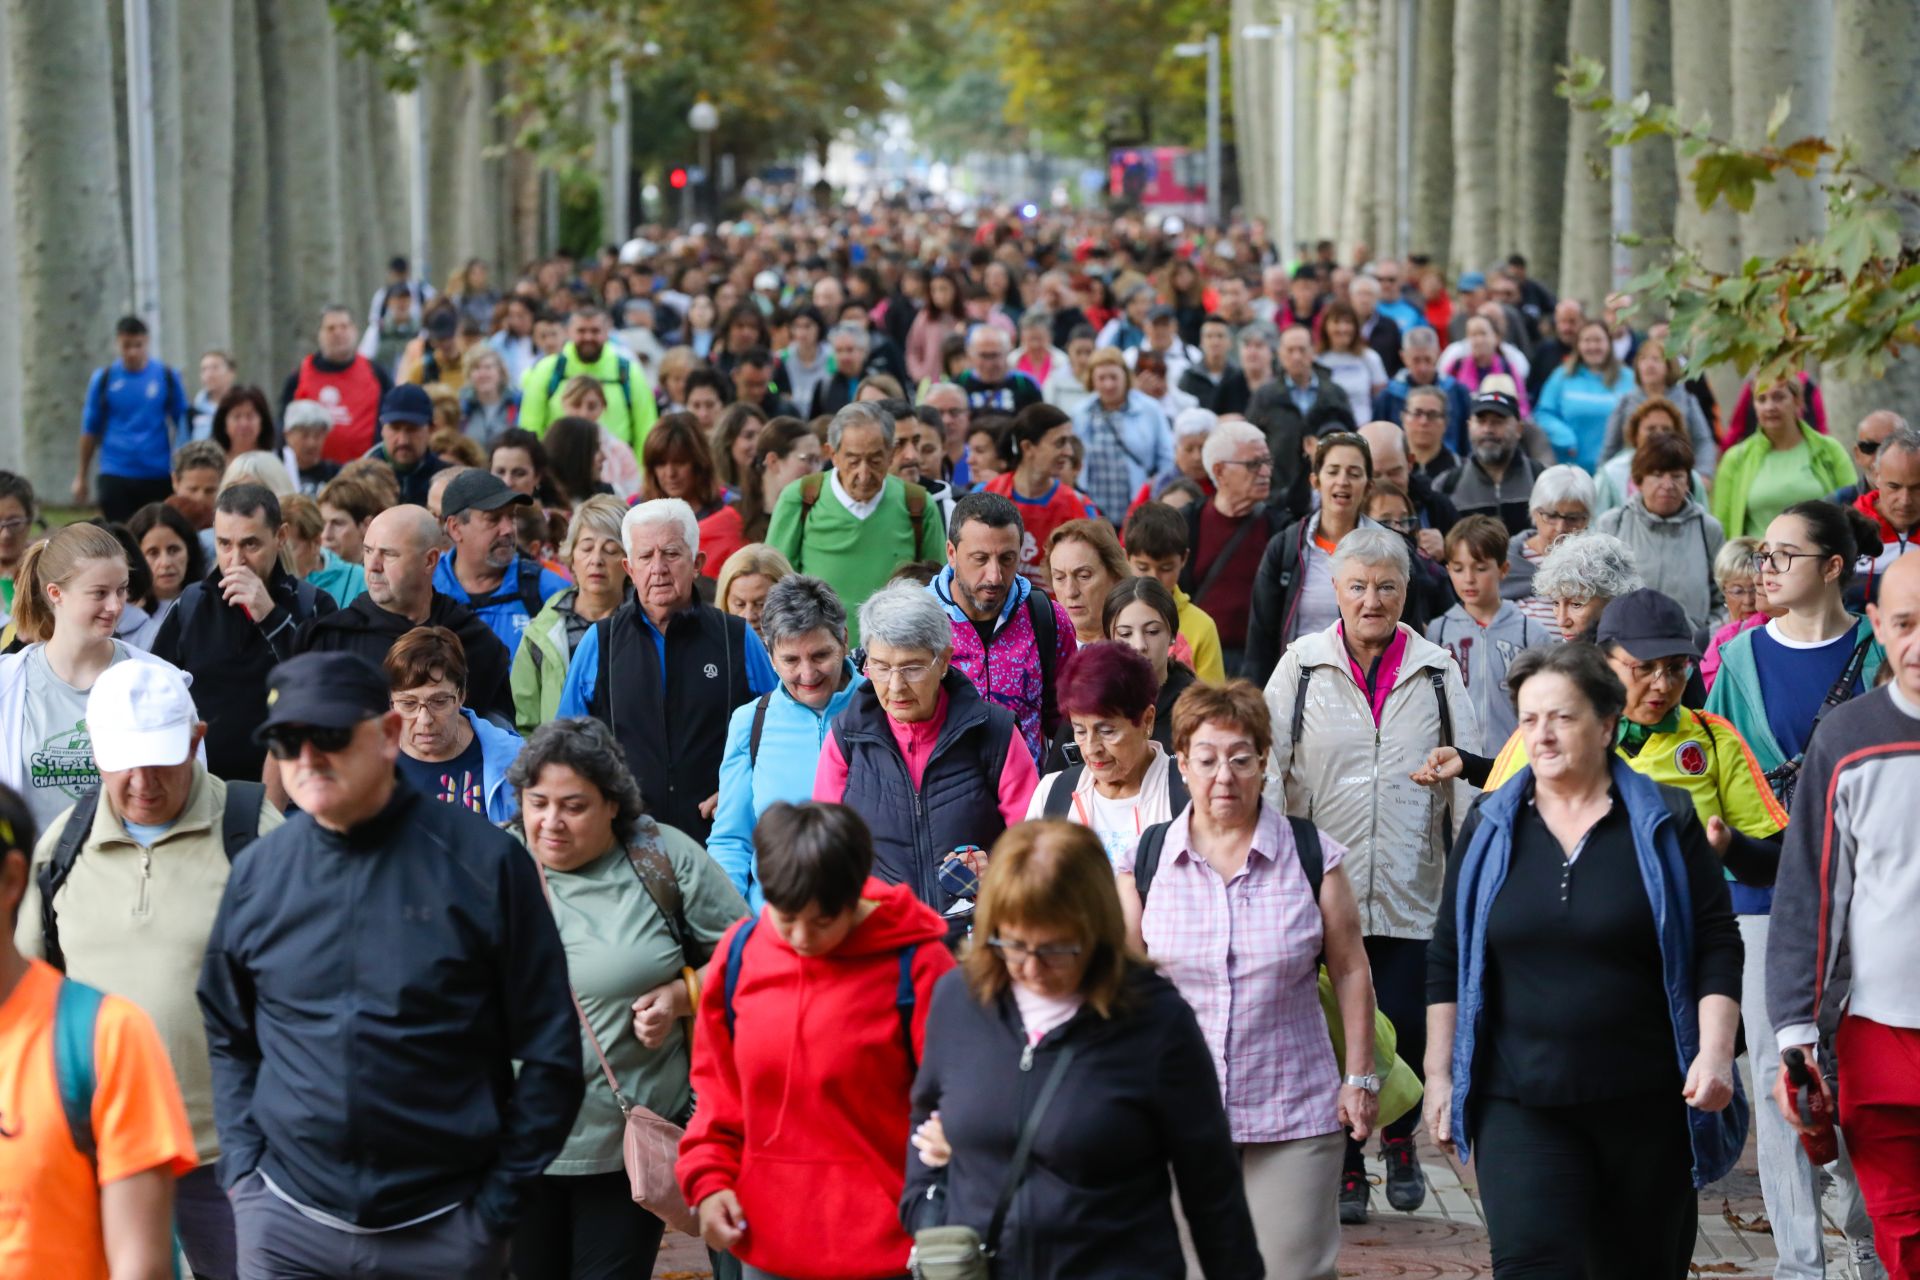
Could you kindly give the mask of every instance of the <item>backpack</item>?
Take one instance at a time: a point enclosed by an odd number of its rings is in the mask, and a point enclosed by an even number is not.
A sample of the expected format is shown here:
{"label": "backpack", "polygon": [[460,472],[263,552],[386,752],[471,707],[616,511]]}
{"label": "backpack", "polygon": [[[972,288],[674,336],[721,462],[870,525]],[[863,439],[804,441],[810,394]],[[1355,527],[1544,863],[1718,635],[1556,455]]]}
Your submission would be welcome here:
{"label": "backpack", "polygon": [[[1293,832],[1298,860],[1316,903],[1324,878],[1324,854],[1318,828],[1308,819],[1288,816],[1287,820]],[[1154,825],[1142,833],[1136,853],[1133,875],[1143,910],[1163,849],[1167,833],[1173,823],[1167,822]]]}
{"label": "backpack", "polygon": [[[912,1037],[912,1023],[917,998],[912,979],[912,964],[919,945],[915,943],[897,952],[898,970],[895,1005],[899,1015],[909,1062],[917,1072],[919,1064]],[[758,917],[749,917],[734,933],[729,946],[723,989],[725,1023],[730,1041],[734,1038],[736,1022],[735,996],[744,950],[758,923]]]}
{"label": "backpack", "polygon": [[751,726],[749,745],[750,768],[757,768],[757,760],[766,721],[773,693],[769,691],[757,699]]}
{"label": "backpack", "polygon": [[105,996],[99,990],[63,977],[57,994],[54,1021],[53,1051],[55,1075],[63,1113],[74,1148],[91,1164],[96,1163],[97,1149],[91,1114],[97,1083],[94,1048],[99,1014]]}
{"label": "backpack", "polygon": [[539,562],[523,553],[517,556],[518,568],[515,588],[509,589],[504,588],[487,597],[467,600],[467,607],[477,614],[480,610],[500,605],[519,602],[525,610],[529,623],[544,609],[546,603],[541,591],[541,576],[543,569]]}
{"label": "backpack", "polygon": [[[1436,699],[1441,734],[1440,746],[1454,746],[1454,737],[1450,709],[1447,699],[1443,669],[1429,668],[1427,674]],[[1297,745],[1303,729],[1305,710],[1305,700],[1315,667],[1303,666],[1299,674],[1290,722],[1290,740]],[[1452,825],[1451,810],[1451,787],[1441,791],[1450,798],[1443,802],[1443,831],[1451,838]]]}
{"label": "backpack", "polygon": [[[1084,763],[1075,763],[1062,770],[1049,791],[1041,815],[1048,818],[1064,818],[1070,810],[1073,796],[1084,771]],[[1176,765],[1169,761],[1168,788],[1170,811],[1177,816],[1187,807],[1190,797],[1184,779]]]}
{"label": "backpack", "polygon": [[[66,962],[60,943],[54,896],[69,877],[89,835],[98,808],[99,792],[95,788],[81,797],[69,814],[51,859],[41,867],[37,877],[39,891],[44,956],[49,964],[65,973]],[[258,837],[259,820],[266,800],[265,786],[257,782],[228,781],[221,823],[222,844],[229,863]]]}
{"label": "backpack", "polygon": [[[929,495],[924,487],[903,481],[908,513],[913,525],[914,534],[911,558],[918,558],[924,538],[924,523]],[[812,510],[819,500],[827,479],[824,473],[817,472],[802,478],[800,485],[802,504],[800,523],[801,536],[804,540],[804,530]]]}
{"label": "backpack", "polygon": [[[630,430],[634,424],[633,399],[631,385],[632,360],[623,355],[616,355],[617,367],[617,383],[622,392]],[[550,402],[566,380],[567,354],[563,349],[557,356],[548,384],[546,395]]]}

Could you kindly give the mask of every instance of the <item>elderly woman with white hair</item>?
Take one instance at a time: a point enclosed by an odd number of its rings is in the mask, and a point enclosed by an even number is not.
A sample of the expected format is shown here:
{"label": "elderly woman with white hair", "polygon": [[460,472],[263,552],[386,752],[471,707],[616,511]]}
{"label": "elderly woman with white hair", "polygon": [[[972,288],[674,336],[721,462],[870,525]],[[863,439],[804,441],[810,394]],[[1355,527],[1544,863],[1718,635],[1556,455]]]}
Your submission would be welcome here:
{"label": "elderly woman with white hair", "polygon": [[717,804],[719,771],[731,711],[778,686],[778,678],[759,637],[745,621],[701,601],[694,588],[701,568],[699,525],[685,500],[669,498],[640,503],[625,514],[619,529],[633,595],[584,633],[572,653],[557,710],[561,717],[591,716],[609,725],[644,796],[648,813],[704,842]]}
{"label": "elderly woman with white hair", "polygon": [[1217,413],[1203,407],[1188,407],[1171,416],[1174,447],[1173,464],[1152,477],[1135,496],[1134,505],[1151,500],[1158,500],[1167,487],[1183,479],[1190,480],[1199,486],[1204,494],[1211,496],[1215,487],[1203,457],[1206,443],[1220,423]]}
{"label": "elderly woman with white hair", "polygon": [[1535,579],[1540,566],[1559,540],[1587,531],[1599,510],[1597,490],[1593,476],[1575,465],[1564,464],[1547,467],[1535,479],[1529,502],[1531,527],[1512,537],[1509,545],[1508,570],[1501,584],[1501,598],[1514,601],[1524,615],[1544,625],[1555,624],[1554,603],[1540,592]]}
{"label": "elderly woman with white hair", "polygon": [[971,912],[972,882],[985,867],[985,853],[1005,828],[1022,822],[1038,780],[1034,761],[1012,712],[983,698],[965,674],[952,668],[952,623],[935,597],[913,582],[898,582],[873,595],[860,608],[866,683],[856,688],[821,744],[812,799],[847,805],[860,815],[875,835],[874,875],[886,882],[908,884],[923,902],[949,915],[956,938]]}
{"label": "elderly woman with white hair", "polygon": [[298,493],[316,498],[321,489],[341,471],[341,464],[323,457],[325,443],[332,426],[332,414],[318,401],[302,399],[291,401],[282,415],[281,430],[284,442],[279,456],[296,483]]}
{"label": "elderly woman with white hair", "polygon": [[1593,531],[1562,538],[1540,564],[1533,579],[1536,592],[1551,603],[1551,621],[1565,640],[1592,640],[1608,602],[1646,585],[1629,550],[1616,536]]}
{"label": "elderly woman with white hair", "polygon": [[[1295,816],[1306,817],[1347,850],[1345,864],[1358,904],[1378,1004],[1398,1029],[1401,1056],[1411,1065],[1423,1061],[1425,946],[1434,933],[1447,850],[1470,797],[1465,788],[1427,788],[1411,780],[1433,750],[1450,745],[1478,753],[1481,737],[1476,713],[1452,656],[1402,622],[1411,570],[1406,541],[1388,529],[1361,526],[1344,535],[1331,556],[1339,618],[1330,626],[1301,636],[1283,655],[1264,689],[1274,734],[1268,798]],[[1409,1212],[1424,1202],[1425,1185],[1411,1137],[1419,1117],[1410,1114],[1383,1129],[1387,1199],[1394,1208]],[[1349,1142],[1340,1198],[1342,1222],[1366,1222],[1370,1193],[1359,1142]]]}

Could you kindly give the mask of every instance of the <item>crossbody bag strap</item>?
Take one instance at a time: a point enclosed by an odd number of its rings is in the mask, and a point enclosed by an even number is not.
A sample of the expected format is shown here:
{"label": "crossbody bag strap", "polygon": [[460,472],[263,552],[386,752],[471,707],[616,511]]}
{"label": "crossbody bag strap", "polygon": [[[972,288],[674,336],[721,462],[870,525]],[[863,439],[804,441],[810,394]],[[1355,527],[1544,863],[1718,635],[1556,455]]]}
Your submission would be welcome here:
{"label": "crossbody bag strap", "polygon": [[[571,983],[569,983],[569,995],[579,1021],[593,1047],[611,1091],[623,1116],[631,1111],[632,1105],[621,1090],[615,1074],[598,1041],[597,1036]],[[545,866],[535,859],[536,867],[542,883],[543,892],[551,907],[551,892]]]}
{"label": "crossbody bag strap", "polygon": [[1260,512],[1256,509],[1230,534],[1217,553],[1207,572],[1197,585],[1191,596],[1193,602],[1198,606],[1229,566],[1232,555],[1257,523],[1264,523]]}
{"label": "crossbody bag strap", "polygon": [[992,1258],[996,1254],[999,1240],[1015,1194],[1023,1179],[1040,1123],[1054,1095],[1058,1089],[1074,1053],[1072,1044],[1062,1047],[1021,1132],[985,1238],[984,1247],[987,1257]]}

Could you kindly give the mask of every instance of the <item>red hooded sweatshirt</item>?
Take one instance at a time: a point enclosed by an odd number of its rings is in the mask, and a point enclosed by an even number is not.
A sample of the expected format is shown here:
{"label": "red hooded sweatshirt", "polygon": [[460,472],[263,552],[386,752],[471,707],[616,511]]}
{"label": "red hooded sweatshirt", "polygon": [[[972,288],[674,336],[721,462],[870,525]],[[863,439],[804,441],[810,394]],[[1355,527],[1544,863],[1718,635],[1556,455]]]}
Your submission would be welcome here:
{"label": "red hooded sweatshirt", "polygon": [[[727,1035],[724,972],[737,923],[719,944],[705,976],[694,1039],[692,1087],[699,1102],[680,1149],[676,1175],[690,1206],[729,1187],[736,1193],[748,1228],[734,1255],[761,1270],[798,1280],[863,1280],[903,1275],[911,1242],[897,1216],[909,1136],[910,1096],[934,985],[956,963],[942,944],[946,924],[906,887],[869,879],[861,895],[878,905],[832,953],[804,958],[787,946],[764,913],[742,952],[734,1000],[736,1038]],[[911,947],[914,993],[911,1060],[898,1004],[899,953]]]}

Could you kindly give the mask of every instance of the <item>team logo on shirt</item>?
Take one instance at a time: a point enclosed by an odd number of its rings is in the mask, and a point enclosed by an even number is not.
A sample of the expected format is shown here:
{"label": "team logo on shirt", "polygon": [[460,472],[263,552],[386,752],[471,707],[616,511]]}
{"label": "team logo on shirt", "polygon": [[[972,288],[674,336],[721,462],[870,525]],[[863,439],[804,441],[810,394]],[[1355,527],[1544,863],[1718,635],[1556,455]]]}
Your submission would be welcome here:
{"label": "team logo on shirt", "polygon": [[1705,748],[1699,743],[1694,741],[1687,741],[1677,748],[1674,757],[1675,766],[1684,774],[1691,776],[1701,776],[1706,773],[1708,764]]}

